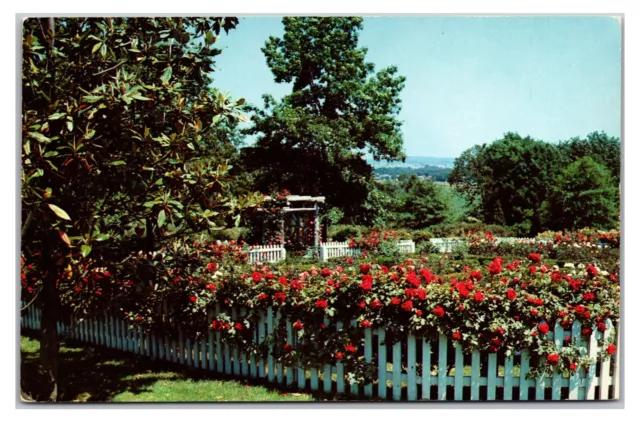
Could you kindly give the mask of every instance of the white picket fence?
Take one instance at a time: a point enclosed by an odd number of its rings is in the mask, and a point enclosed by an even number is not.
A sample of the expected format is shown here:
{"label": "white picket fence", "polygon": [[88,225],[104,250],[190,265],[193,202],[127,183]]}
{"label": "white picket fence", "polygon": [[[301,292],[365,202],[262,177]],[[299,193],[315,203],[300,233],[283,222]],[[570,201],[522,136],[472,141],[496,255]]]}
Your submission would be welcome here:
{"label": "white picket fence", "polygon": [[281,261],[286,259],[286,250],[284,245],[262,245],[253,247],[247,252],[248,262],[249,264],[253,264],[261,262],[268,262],[273,263]]}
{"label": "white picket fence", "polygon": [[[352,247],[348,246],[350,242],[325,242],[320,244],[320,260],[326,261],[330,258],[343,257],[357,257],[361,255],[362,251],[360,248]],[[402,240],[397,243],[399,250],[404,253],[415,253],[415,243],[411,240]]]}
{"label": "white picket fence", "polygon": [[[358,347],[354,358],[360,357],[378,367],[374,379],[366,385],[350,383],[342,362],[317,368],[286,366],[275,358],[271,351],[267,357],[251,355],[221,340],[221,335],[210,330],[207,335],[196,338],[185,338],[181,332],[175,337],[152,334],[119,318],[107,316],[89,320],[72,319],[70,323],[57,323],[60,335],[83,342],[168,361],[245,379],[260,379],[292,388],[332,394],[344,394],[347,399],[371,399],[375,397],[397,401],[406,400],[602,400],[619,398],[619,353],[613,354],[610,359],[592,363],[586,371],[582,368],[571,376],[557,372],[534,379],[526,379],[530,364],[529,353],[525,350],[499,360],[496,353],[487,354],[463,351],[460,345],[453,346],[443,334],[434,342],[412,335],[406,335],[403,340],[392,345],[385,343],[386,330],[369,328],[359,331],[364,340],[364,347]],[[582,346],[581,353],[594,359],[599,353],[599,340],[608,337],[613,327],[608,319],[606,333],[593,329],[593,333],[587,340],[581,334],[581,324],[577,320],[569,332],[559,325],[547,335],[561,348],[566,335]],[[260,343],[279,335],[275,329],[281,316],[271,308],[262,313],[257,327],[252,327],[251,338],[254,343]],[[40,329],[41,312],[31,305],[21,316],[21,326],[28,329]],[[286,340],[295,350],[298,345],[291,321],[286,321]],[[343,322],[324,320],[327,329],[343,330]],[[229,309],[228,313],[234,320],[245,315],[245,309]],[[209,312],[209,320],[220,313],[220,306]],[[448,356],[452,356],[455,365],[447,367]]]}
{"label": "white picket fence", "polygon": [[[468,240],[463,238],[431,238],[429,242],[437,247],[440,253],[449,252],[453,251],[456,247],[468,244]],[[546,241],[542,241],[534,238],[526,238],[506,237],[498,238],[495,238],[496,242],[497,243],[546,243]]]}

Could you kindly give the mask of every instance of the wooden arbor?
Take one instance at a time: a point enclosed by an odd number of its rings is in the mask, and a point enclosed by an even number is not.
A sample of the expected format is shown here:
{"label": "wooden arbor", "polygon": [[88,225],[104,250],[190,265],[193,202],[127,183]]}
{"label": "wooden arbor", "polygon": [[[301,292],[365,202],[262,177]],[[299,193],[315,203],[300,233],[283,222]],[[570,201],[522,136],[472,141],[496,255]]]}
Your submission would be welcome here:
{"label": "wooden arbor", "polygon": [[[291,216],[280,221],[281,239],[281,243],[285,244],[287,238],[295,240],[300,240],[300,236],[304,236],[304,233],[309,229],[302,224],[301,214],[314,212],[314,231],[313,235],[314,241],[314,248],[319,249],[320,238],[319,209],[319,204],[325,202],[325,197],[321,196],[319,197],[292,195],[286,196],[286,205],[283,210],[286,216]],[[272,197],[266,196],[264,201],[270,201]],[[288,226],[285,220],[289,220]]]}

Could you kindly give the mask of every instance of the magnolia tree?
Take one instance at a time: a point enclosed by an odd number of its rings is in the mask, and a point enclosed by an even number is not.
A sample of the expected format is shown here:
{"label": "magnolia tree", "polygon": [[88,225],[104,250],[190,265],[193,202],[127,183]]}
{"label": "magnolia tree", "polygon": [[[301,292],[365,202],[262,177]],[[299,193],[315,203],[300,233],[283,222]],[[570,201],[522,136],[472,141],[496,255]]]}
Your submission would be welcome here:
{"label": "magnolia tree", "polygon": [[[210,87],[215,56],[222,52],[214,47],[222,29],[227,32],[237,26],[237,18],[49,18],[25,20],[23,29],[22,150],[22,222],[23,300],[42,306],[41,364],[49,384],[49,399],[57,399],[57,365],[58,343],[56,328],[62,304],[71,304],[75,311],[87,311],[92,303],[108,306],[114,301],[96,300],[109,295],[117,296],[121,286],[149,282],[150,274],[134,273],[139,267],[121,265],[140,250],[150,252],[169,240],[185,233],[219,229],[239,221],[239,211],[260,201],[258,193],[242,197],[231,196],[226,156],[211,156],[212,147],[226,141],[220,128],[243,120],[244,99],[234,100]],[[86,295],[82,300],[72,300],[73,295]]]}

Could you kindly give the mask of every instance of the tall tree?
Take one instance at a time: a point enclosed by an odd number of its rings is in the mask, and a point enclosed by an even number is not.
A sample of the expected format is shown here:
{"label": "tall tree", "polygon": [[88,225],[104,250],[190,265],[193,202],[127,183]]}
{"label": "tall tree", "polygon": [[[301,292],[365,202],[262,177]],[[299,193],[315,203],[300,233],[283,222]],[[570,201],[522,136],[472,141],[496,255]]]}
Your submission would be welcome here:
{"label": "tall tree", "polygon": [[[57,360],[58,346],[56,326],[60,313],[60,295],[64,295],[94,267],[106,267],[116,275],[119,261],[132,250],[155,249],[163,240],[191,231],[221,228],[246,205],[255,202],[255,196],[239,198],[230,195],[226,162],[220,157],[212,157],[210,147],[221,135],[221,125],[243,119],[242,100],[236,101],[208,87],[215,56],[222,52],[213,46],[220,31],[234,29],[237,18],[60,18],[28,19],[23,26],[22,125],[22,252],[26,260],[42,272],[42,286],[38,300],[42,307],[41,357],[43,370],[49,378],[49,399],[57,398]],[[87,310],[89,302],[77,307],[79,313]]]}
{"label": "tall tree", "polygon": [[523,234],[534,234],[541,230],[542,224],[540,217],[541,206],[546,197],[558,159],[558,151],[554,145],[509,132],[503,138],[492,143],[485,147],[480,147],[469,150],[457,159],[449,180],[464,194],[470,199],[478,198],[480,211],[485,223],[513,225]]}
{"label": "tall tree", "polygon": [[620,214],[618,185],[608,169],[593,158],[586,156],[575,161],[558,173],[551,188],[548,201],[545,205],[545,210],[548,227],[559,230],[568,229],[573,230],[585,228],[609,229],[614,228]]}
{"label": "tall tree", "polygon": [[594,132],[589,134],[584,139],[577,137],[572,138],[559,144],[559,148],[561,153],[561,158],[565,166],[583,157],[590,157],[597,162],[601,164],[610,171],[614,181],[619,184],[620,183],[621,153],[619,138],[609,136],[603,132]]}
{"label": "tall tree", "polygon": [[364,153],[369,152],[376,159],[394,160],[403,159],[401,125],[397,118],[400,108],[400,92],[404,86],[405,77],[398,76],[396,67],[388,67],[374,74],[374,65],[365,61],[367,49],[358,47],[358,34],[362,27],[362,18],[354,17],[347,18],[306,17],[304,18],[283,18],[285,33],[282,38],[270,37],[262,51],[277,83],[292,83],[292,92],[279,102],[266,95],[264,109],[253,117],[254,126],[249,133],[258,135],[256,146],[246,149],[246,162],[249,170],[257,170],[257,185],[262,191],[274,188],[286,188],[295,193],[327,196],[328,206],[341,208],[348,219],[367,219],[365,203],[369,200],[373,186],[372,167],[365,162]]}

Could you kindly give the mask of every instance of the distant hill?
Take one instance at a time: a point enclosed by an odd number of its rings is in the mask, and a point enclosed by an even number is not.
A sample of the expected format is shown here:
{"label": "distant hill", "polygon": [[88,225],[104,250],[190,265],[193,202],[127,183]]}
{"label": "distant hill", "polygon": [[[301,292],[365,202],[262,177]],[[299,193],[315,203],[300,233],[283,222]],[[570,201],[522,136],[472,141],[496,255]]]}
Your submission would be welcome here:
{"label": "distant hill", "polygon": [[443,157],[415,156],[407,156],[407,157],[404,163],[400,161],[392,162],[381,161],[377,162],[371,159],[367,159],[367,162],[375,168],[396,167],[419,168],[427,166],[446,168],[453,168],[455,158]]}
{"label": "distant hill", "polygon": [[419,167],[418,166],[412,167],[401,167],[397,166],[391,167],[378,167],[373,169],[377,180],[396,180],[399,175],[415,175],[419,177],[427,177],[435,181],[442,182],[446,182],[451,169],[443,166],[434,166],[427,165]]}

